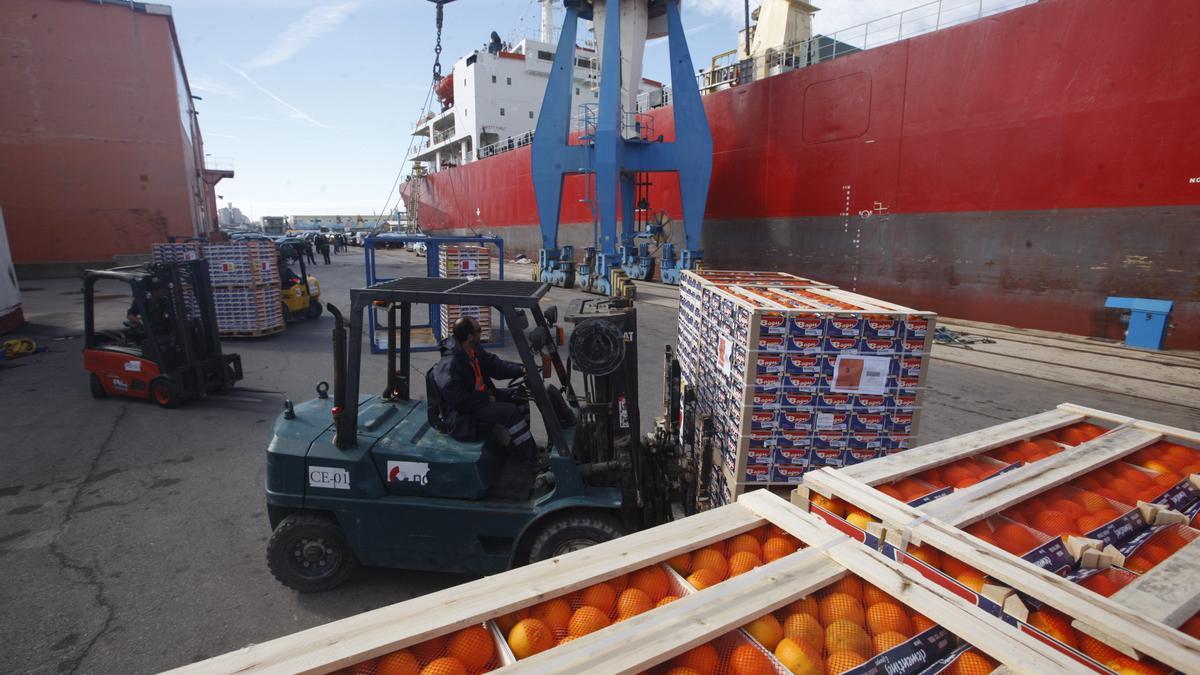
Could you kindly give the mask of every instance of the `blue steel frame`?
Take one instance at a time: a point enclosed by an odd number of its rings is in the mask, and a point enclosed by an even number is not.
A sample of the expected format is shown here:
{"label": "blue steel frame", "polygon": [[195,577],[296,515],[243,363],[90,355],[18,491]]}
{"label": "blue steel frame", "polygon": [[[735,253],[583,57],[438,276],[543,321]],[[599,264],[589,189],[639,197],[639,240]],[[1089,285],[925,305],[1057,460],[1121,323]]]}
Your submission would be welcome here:
{"label": "blue steel frame", "polygon": [[[504,279],[504,240],[500,237],[466,236],[442,236],[438,237],[390,234],[368,236],[363,243],[366,287],[393,279],[389,277],[379,277],[376,272],[375,248],[379,243],[424,243],[426,247],[427,277],[435,278],[439,276],[439,271],[442,244],[463,244],[492,245],[496,247],[498,258],[498,279]],[[429,324],[413,324],[410,328],[429,328],[434,337],[434,345],[411,345],[411,351],[436,351],[443,338],[440,327],[441,305],[429,305]],[[386,349],[378,346],[376,339],[377,324],[375,311],[369,311],[369,341],[372,355],[385,353]],[[503,347],[506,342],[506,322],[502,312],[498,330],[493,331],[493,340],[482,345],[489,347]]]}
{"label": "blue steel frame", "polygon": [[[539,266],[543,281],[558,285],[574,274],[572,247],[559,248],[557,239],[564,179],[567,174],[595,173],[594,207],[599,223],[595,260],[585,274],[599,281],[597,290],[607,293],[608,271],[638,257],[633,218],[634,173],[676,171],[679,176],[686,248],[676,261],[673,247],[664,247],[662,276],[665,283],[677,283],[682,270],[692,268],[703,256],[699,240],[712,170],[712,135],[708,125],[680,17],[680,0],[662,0],[667,15],[675,139],[673,143],[623,138],[620,99],[620,23],[619,0],[609,0],[614,6],[605,12],[605,40],[601,57],[600,90],[598,118],[590,144],[570,144],[571,99],[578,20],[589,18],[592,11],[580,0],[564,0],[566,14],[531,148],[532,171],[542,238]],[[616,229],[618,194],[622,197],[622,229],[618,240]]]}

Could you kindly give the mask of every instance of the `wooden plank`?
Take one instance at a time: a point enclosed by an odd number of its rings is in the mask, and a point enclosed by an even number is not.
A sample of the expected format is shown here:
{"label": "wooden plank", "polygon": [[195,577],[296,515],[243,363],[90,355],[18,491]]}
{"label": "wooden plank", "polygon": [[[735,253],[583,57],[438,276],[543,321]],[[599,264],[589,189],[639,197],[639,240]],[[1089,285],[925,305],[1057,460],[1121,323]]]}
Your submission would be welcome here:
{"label": "wooden plank", "polygon": [[[890,559],[878,552],[860,545],[835,545],[824,549],[824,554],[837,563],[935,622],[1003,664],[1025,673],[1093,672],[1067,655],[997,619],[972,603],[927,580],[916,570]],[[737,502],[795,536],[800,537],[817,523],[823,528],[829,527],[812,516],[774,496],[751,492]]]}
{"label": "wooden plank", "polygon": [[1147,617],[1176,628],[1200,611],[1200,538],[1191,542],[1111,596],[1112,600]]}
{"label": "wooden plank", "polygon": [[[587,672],[637,673],[736,629],[758,617],[831,583],[845,574],[844,569],[823,555],[823,550],[813,548],[800,551],[696,593],[685,596],[665,606],[621,622],[616,629],[601,630],[521,661],[505,669],[506,673],[554,673],[571,674]],[[842,546],[857,546],[846,537]]]}
{"label": "wooden plank", "polygon": [[895,480],[966,457],[972,456],[1020,440],[1028,438],[1081,421],[1085,418],[1084,414],[1056,409],[954,437],[844,468],[840,472],[868,485],[876,485]]}
{"label": "wooden plank", "polygon": [[936,343],[930,354],[932,358],[1041,380],[1065,383],[1086,387],[1094,390],[1113,393],[1186,407],[1200,408],[1200,390],[1163,383],[1127,379],[1050,363],[1037,363],[1024,359],[950,347]]}
{"label": "wooden plank", "polygon": [[1200,444],[1200,431],[1181,428],[1133,418],[1071,403],[1064,403],[1059,405],[1057,409],[1120,424],[1128,424],[1135,427],[1157,432],[1169,437],[1191,443]]}
{"label": "wooden plank", "polygon": [[923,506],[924,513],[960,527],[971,524],[1021,502],[1033,495],[1067,482],[1097,467],[1130,454],[1160,439],[1159,433],[1142,429],[1128,427],[1115,430],[1082,444],[954,492]]}
{"label": "wooden plank", "polygon": [[763,521],[748,509],[732,504],[578,551],[437,592],[254,645],[172,671],[176,673],[325,673],[394,651],[578,589],[760,526]]}
{"label": "wooden plank", "polygon": [[[1200,641],[1174,630],[1154,620],[1008,553],[937,518],[924,519],[909,521],[912,541],[933,546],[944,553],[970,564],[991,578],[1049,604],[1077,620],[1102,627],[1104,634],[1125,636],[1125,641],[1138,651],[1184,672],[1195,672],[1200,659]],[[893,522],[902,520],[915,509],[837,472],[814,472],[813,476],[823,483],[823,488],[878,517],[887,514]]]}

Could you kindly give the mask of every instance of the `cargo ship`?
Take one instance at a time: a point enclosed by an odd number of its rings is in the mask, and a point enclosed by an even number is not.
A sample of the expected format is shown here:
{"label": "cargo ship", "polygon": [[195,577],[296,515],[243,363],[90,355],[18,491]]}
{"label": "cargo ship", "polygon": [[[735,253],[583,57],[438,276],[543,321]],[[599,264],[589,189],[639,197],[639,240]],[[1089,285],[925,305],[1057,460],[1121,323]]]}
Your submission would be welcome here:
{"label": "cargo ship", "polygon": [[[1166,348],[1200,349],[1200,39],[1200,6],[1192,0],[1160,0],[1132,5],[1120,0],[1026,0],[991,8],[984,2],[938,2],[832,35],[811,35],[812,6],[796,0],[765,0],[737,49],[713,59],[699,75],[714,146],[714,167],[702,236],[705,266],[790,272],[951,317],[1110,338],[1123,335],[1122,316],[1104,308],[1106,296],[1157,298],[1174,302]],[[422,164],[402,187],[407,210],[427,233],[485,233],[504,236],[509,250],[535,255],[540,243],[528,146],[540,101],[487,93],[485,80],[468,108],[461,85],[501,63],[538,81],[537,64],[550,61],[551,39],[544,24],[541,39],[474,53],[455,64],[453,92],[439,91],[444,109],[413,128],[427,143],[414,155]],[[559,242],[579,247],[591,244],[593,221],[586,178],[572,175],[566,182]],[[674,174],[650,175],[641,209],[679,220],[678,185]],[[656,132],[671,140],[670,91],[647,80],[641,97]],[[528,127],[473,125],[474,103]],[[577,98],[587,96],[587,48],[580,46]],[[460,125],[447,134],[447,118]]]}

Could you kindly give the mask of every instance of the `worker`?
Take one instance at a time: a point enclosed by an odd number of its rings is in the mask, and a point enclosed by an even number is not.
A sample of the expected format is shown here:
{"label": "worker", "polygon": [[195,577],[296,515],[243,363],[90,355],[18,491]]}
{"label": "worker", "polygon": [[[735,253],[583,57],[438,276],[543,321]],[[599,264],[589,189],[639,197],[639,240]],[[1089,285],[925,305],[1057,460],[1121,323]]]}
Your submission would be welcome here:
{"label": "worker", "polygon": [[318,251],[323,256],[324,264],[328,265],[331,264],[330,253],[330,246],[328,240],[324,234],[318,234],[316,237],[316,247]]}
{"label": "worker", "polygon": [[452,327],[452,349],[435,367],[434,378],[442,399],[441,415],[452,437],[461,441],[476,441],[485,436],[493,425],[502,425],[507,431],[515,454],[526,459],[533,459],[536,449],[530,429],[527,404],[516,400],[512,390],[494,387],[491,377],[510,379],[525,375],[525,368],[520,364],[506,361],[485,351],[480,344],[481,328],[479,323],[471,317],[462,317]]}
{"label": "worker", "polygon": [[314,249],[313,242],[309,239],[304,239],[304,255],[306,256],[308,264],[315,264]]}
{"label": "worker", "polygon": [[172,326],[172,312],[166,286],[160,283],[149,286],[144,300],[146,315],[144,317],[136,301],[132,302],[127,312],[126,319],[132,330],[133,339],[137,342],[150,339],[145,330],[148,322],[149,330],[164,359],[170,360],[174,355],[175,344]]}

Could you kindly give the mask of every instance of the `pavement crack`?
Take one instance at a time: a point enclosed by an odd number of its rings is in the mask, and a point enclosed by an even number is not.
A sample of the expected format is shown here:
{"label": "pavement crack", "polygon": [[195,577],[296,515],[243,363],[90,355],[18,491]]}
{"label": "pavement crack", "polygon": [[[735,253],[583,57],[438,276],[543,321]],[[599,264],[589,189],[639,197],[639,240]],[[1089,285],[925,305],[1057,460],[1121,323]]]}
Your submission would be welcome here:
{"label": "pavement crack", "polygon": [[54,537],[49,544],[49,551],[63,569],[75,575],[94,592],[96,605],[104,614],[103,623],[93,636],[81,646],[77,654],[58,663],[58,671],[64,673],[75,673],[96,643],[111,628],[115,613],[109,602],[99,568],[99,561],[93,558],[90,563],[78,562],[71,559],[60,543],[60,539],[75,516],[91,509],[80,508],[79,504],[86,487],[108,476],[110,472],[96,473],[101,460],[110,449],[110,445],[129,411],[129,403],[123,403],[109,431],[100,444],[96,453],[93,457],[83,478],[74,487],[62,520]]}

